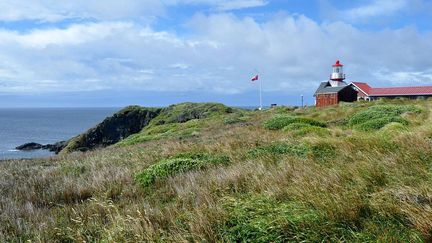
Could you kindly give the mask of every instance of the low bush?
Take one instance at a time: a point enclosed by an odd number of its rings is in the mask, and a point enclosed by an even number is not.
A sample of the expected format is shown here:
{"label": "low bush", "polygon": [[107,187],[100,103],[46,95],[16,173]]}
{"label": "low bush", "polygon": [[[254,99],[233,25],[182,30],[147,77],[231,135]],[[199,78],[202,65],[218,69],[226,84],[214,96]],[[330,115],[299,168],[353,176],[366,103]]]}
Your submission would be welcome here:
{"label": "low bush", "polygon": [[371,120],[358,125],[357,128],[364,131],[378,130],[382,128],[388,124],[393,123],[398,123],[402,125],[407,125],[410,123],[405,119],[400,117],[394,116],[392,117],[386,117],[374,119]]}
{"label": "low bush", "polygon": [[295,136],[304,136],[308,134],[314,134],[318,136],[323,137],[329,135],[330,135],[330,131],[328,129],[321,127],[313,126],[308,124],[302,123],[293,123],[283,128],[283,131],[290,132]]}
{"label": "low bush", "polygon": [[308,124],[312,126],[322,127],[326,127],[328,125],[324,122],[313,119],[304,117],[298,117],[282,115],[278,115],[268,120],[264,123],[264,127],[267,129],[272,130],[279,130],[291,124],[295,123]]}
{"label": "low bush", "polygon": [[296,156],[300,157],[304,157],[308,154],[309,150],[309,149],[306,145],[302,144],[294,144],[280,143],[270,144],[272,145],[261,146],[256,148],[248,152],[253,157],[258,157],[258,156],[271,154],[276,155],[284,155],[284,154]]}
{"label": "low bush", "polygon": [[183,123],[191,120],[198,119],[208,118],[214,116],[232,113],[234,112],[234,109],[219,103],[192,103],[188,102],[186,103],[176,104],[163,109],[158,117],[156,117],[152,123],[158,125],[174,123]]}
{"label": "low bush", "polygon": [[171,176],[182,173],[194,170],[200,170],[212,165],[227,164],[229,161],[229,157],[225,156],[219,156],[207,154],[199,153],[186,153],[184,154],[180,154],[171,158],[163,160],[149,167],[135,177],[136,181],[145,187],[151,186],[157,180],[163,180]]}
{"label": "low bush", "polygon": [[382,105],[378,106],[374,106],[356,113],[348,120],[348,125],[354,128],[365,131],[376,130],[380,129],[386,125],[390,123],[395,122],[405,125],[409,123],[407,120],[401,117],[402,114],[410,112],[416,113],[420,113],[422,111],[420,109],[414,106],[388,105]]}

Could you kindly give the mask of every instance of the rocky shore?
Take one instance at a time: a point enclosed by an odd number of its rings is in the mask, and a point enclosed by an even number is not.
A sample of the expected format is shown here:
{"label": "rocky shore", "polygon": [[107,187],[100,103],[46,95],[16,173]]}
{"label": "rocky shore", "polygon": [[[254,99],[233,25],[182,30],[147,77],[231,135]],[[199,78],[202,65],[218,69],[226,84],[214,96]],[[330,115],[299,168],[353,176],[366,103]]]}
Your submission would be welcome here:
{"label": "rocky shore", "polygon": [[96,126],[81,134],[66,141],[62,141],[52,144],[42,144],[31,142],[16,147],[17,150],[25,151],[40,150],[48,150],[57,154],[62,153],[69,153],[77,151],[83,152],[109,146],[114,144],[142,131],[146,127],[152,125],[159,125],[179,123],[184,123],[190,120],[206,118],[215,114],[224,114],[231,113],[233,109],[217,103],[183,103],[163,108],[152,108],[136,106],[129,106],[108,117]]}
{"label": "rocky shore", "polygon": [[57,154],[67,145],[67,141],[62,141],[52,144],[47,144],[43,145],[38,143],[33,142],[27,143],[24,144],[16,147],[15,149],[22,151],[27,151],[38,150],[42,149],[43,150],[48,150]]}
{"label": "rocky shore", "polygon": [[77,136],[66,141],[62,141],[52,144],[41,144],[33,142],[26,143],[16,147],[17,150],[23,151],[44,150],[48,150],[57,154],[64,152],[66,153],[76,151],[81,151],[83,152],[97,148],[102,148],[114,144],[123,139],[133,134],[138,133],[142,129],[149,124],[151,120],[158,116],[162,109],[156,108],[148,108],[136,106],[129,106],[109,117],[96,126],[90,129],[84,133]]}

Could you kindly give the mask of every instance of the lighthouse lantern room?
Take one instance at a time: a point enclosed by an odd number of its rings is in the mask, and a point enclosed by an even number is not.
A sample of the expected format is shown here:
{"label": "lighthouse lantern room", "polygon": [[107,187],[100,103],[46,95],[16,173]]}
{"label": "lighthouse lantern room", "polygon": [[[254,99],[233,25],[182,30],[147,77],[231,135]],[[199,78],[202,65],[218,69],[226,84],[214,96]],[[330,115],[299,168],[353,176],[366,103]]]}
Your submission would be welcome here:
{"label": "lighthouse lantern room", "polygon": [[333,87],[337,87],[346,86],[346,83],[344,82],[345,78],[345,74],[343,72],[343,66],[338,59],[335,64],[331,67],[333,67],[333,71],[330,78],[330,85]]}

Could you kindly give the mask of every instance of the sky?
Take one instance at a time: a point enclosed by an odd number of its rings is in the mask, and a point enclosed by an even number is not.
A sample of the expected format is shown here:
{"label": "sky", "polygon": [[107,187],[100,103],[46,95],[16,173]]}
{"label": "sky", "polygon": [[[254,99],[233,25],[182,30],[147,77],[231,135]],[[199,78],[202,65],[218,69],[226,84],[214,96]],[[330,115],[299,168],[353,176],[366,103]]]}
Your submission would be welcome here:
{"label": "sky", "polygon": [[313,94],[321,81],[327,80],[331,72],[331,65],[339,58],[344,65],[348,81],[364,81],[375,87],[396,86],[432,85],[432,0],[176,0],[79,0],[69,1],[47,0],[0,0],[0,107],[119,107],[134,104],[146,106],[162,106],[187,101],[200,102],[209,101],[238,106],[257,106],[259,102],[259,84],[249,80],[258,73],[262,83],[264,104],[300,105],[302,94],[306,104],[313,104]]}

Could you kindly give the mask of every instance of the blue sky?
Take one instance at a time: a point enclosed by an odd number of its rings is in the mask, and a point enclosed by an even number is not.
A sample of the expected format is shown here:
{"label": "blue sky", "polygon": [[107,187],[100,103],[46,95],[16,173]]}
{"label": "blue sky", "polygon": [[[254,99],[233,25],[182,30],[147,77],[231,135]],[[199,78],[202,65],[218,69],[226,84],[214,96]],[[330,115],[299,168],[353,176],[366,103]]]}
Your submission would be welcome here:
{"label": "blue sky", "polygon": [[249,81],[258,69],[264,92],[264,102],[292,105],[299,105],[302,93],[308,104],[313,104],[313,93],[320,82],[328,78],[333,63],[339,58],[345,65],[348,81],[364,81],[376,86],[432,85],[432,0],[361,0],[357,1],[339,0],[136,0],[113,1],[79,0],[66,2],[53,0],[34,0],[31,4],[23,0],[1,0],[0,5],[0,102],[0,107],[123,106],[130,104],[138,104],[148,106],[161,106],[184,101],[216,101],[231,105],[252,106],[258,104],[258,85]]}

